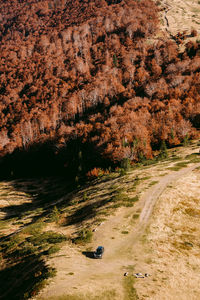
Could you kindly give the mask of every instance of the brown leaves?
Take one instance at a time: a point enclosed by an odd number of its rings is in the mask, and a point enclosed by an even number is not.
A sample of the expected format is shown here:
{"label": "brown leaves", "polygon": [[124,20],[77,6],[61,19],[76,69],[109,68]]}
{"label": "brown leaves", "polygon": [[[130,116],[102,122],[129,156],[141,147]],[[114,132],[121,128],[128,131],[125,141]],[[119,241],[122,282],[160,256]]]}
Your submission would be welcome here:
{"label": "brown leaves", "polygon": [[36,1],[28,0],[25,5],[23,1],[15,1],[1,2],[0,7],[2,22],[0,36],[1,40],[0,51],[0,95],[1,99],[0,138],[0,145],[2,153],[10,152],[16,148],[55,137],[59,144],[65,145],[70,139],[81,138],[83,142],[91,143],[101,155],[115,162],[128,158],[135,162],[142,153],[147,157],[152,157],[151,145],[159,144],[160,139],[165,139],[170,144],[176,144],[182,140],[185,134],[191,134],[195,132],[190,123],[198,124],[200,83],[200,60],[198,56],[200,46],[196,43],[187,43],[185,54],[179,55],[177,46],[173,41],[158,42],[148,46],[146,38],[156,31],[158,21],[154,3],[148,0],[112,1],[97,0],[93,1]]}

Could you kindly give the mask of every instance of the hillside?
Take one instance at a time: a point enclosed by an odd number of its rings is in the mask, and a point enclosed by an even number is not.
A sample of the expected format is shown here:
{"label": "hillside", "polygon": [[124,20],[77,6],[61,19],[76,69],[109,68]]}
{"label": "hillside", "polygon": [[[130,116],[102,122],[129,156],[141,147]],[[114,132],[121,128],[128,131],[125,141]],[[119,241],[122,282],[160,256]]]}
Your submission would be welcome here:
{"label": "hillside", "polygon": [[[1,0],[0,5],[0,283],[0,299],[4,300],[123,300],[199,300],[200,288],[199,270],[200,260],[199,252],[200,216],[199,201],[200,155],[200,62],[199,1],[142,0]],[[102,259],[94,259],[94,251],[99,244],[106,248]]]}
{"label": "hillside", "polygon": [[[33,167],[46,159],[46,166],[40,169],[48,168],[49,160],[65,169],[72,169],[72,164],[76,165],[79,151],[84,151],[84,159],[88,165],[84,167],[86,172],[92,167],[102,165],[102,161],[115,165],[126,158],[134,162],[143,157],[149,158],[153,155],[152,150],[160,148],[161,141],[165,140],[169,146],[177,145],[185,139],[194,138],[200,125],[199,77],[200,65],[199,51],[200,45],[194,41],[186,44],[186,49],[180,52],[178,43],[164,35],[160,37],[158,12],[159,8],[151,0],[133,1],[107,1],[103,0],[89,1],[15,1],[0,2],[1,19],[0,38],[1,42],[0,49],[0,136],[1,170],[12,173],[13,164],[18,160],[18,169],[27,152],[43,152],[42,160],[40,154],[34,159],[27,159],[27,166],[33,161]],[[11,161],[12,167],[5,165],[4,156],[9,155],[5,158]]]}
{"label": "hillside", "polygon": [[[166,299],[192,299],[197,300],[199,296],[198,274],[199,258],[199,193],[200,165],[199,142],[194,142],[186,147],[180,147],[169,150],[167,158],[147,161],[145,165],[139,164],[124,174],[118,171],[99,177],[91,183],[70,192],[70,187],[65,178],[20,179],[0,182],[0,196],[1,216],[3,220],[0,224],[1,233],[0,254],[0,279],[2,283],[0,289],[1,299],[16,299],[83,300],[87,299],[92,300],[100,298],[106,300]],[[92,258],[92,253],[99,244],[105,246],[105,252],[102,260],[96,260]],[[151,274],[146,278],[136,278],[132,275],[139,272]],[[123,276],[125,272],[129,272],[127,277]]]}

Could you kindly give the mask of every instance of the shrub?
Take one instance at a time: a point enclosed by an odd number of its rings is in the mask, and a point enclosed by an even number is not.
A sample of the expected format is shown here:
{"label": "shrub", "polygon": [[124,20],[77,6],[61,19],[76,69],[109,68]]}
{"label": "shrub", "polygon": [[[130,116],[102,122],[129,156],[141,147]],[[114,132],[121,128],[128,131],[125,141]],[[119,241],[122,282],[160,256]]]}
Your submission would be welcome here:
{"label": "shrub", "polygon": [[121,168],[125,170],[126,171],[128,171],[130,168],[130,159],[126,158],[124,158],[121,162]]}
{"label": "shrub", "polygon": [[30,235],[38,234],[40,231],[41,233],[41,231],[45,225],[45,224],[41,222],[37,222],[35,223],[30,225],[23,230],[23,233],[32,234]]}
{"label": "shrub", "polygon": [[138,214],[134,214],[132,218],[134,219],[138,219],[140,215]]}
{"label": "shrub", "polygon": [[121,177],[125,175],[126,175],[126,170],[122,168],[119,169],[119,174]]}
{"label": "shrub", "polygon": [[189,137],[190,136],[186,135],[183,140],[182,144],[184,145],[182,146],[187,146],[189,143]]}
{"label": "shrub", "polygon": [[77,244],[82,244],[91,242],[93,235],[92,231],[87,229],[83,229],[78,233],[78,237],[76,239],[75,238],[73,242]]}
{"label": "shrub", "polygon": [[60,219],[60,214],[61,214],[57,207],[55,205],[50,215],[49,221],[50,219],[50,221],[58,223]]}
{"label": "shrub", "polygon": [[21,241],[22,241],[20,236],[18,235],[12,237],[7,241],[4,242],[4,244],[3,242],[1,246],[5,253],[8,254],[16,250]]}
{"label": "shrub", "polygon": [[87,201],[88,199],[88,197],[86,191],[83,193],[83,201]]}
{"label": "shrub", "polygon": [[45,233],[35,235],[28,238],[26,239],[30,242],[36,246],[39,246],[45,244],[49,244],[60,243],[67,240],[66,236],[65,236],[62,234],[57,233],[52,231],[46,231],[48,232],[43,232]]}
{"label": "shrub", "polygon": [[96,168],[95,166],[95,168],[89,171],[86,175],[89,179],[93,179],[103,176],[105,172],[103,169],[99,168]]}
{"label": "shrub", "polygon": [[167,158],[168,156],[167,148],[166,145],[165,141],[162,141],[160,149],[160,152],[159,157],[163,159]]}
{"label": "shrub", "polygon": [[49,255],[56,253],[60,250],[60,247],[57,245],[53,245],[55,246],[50,247],[47,252],[48,256]]}

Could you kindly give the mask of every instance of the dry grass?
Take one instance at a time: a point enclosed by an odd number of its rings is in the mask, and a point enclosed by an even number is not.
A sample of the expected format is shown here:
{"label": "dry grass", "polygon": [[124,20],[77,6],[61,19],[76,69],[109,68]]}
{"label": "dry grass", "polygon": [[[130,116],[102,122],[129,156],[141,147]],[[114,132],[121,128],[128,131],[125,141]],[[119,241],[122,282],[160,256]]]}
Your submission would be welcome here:
{"label": "dry grass", "polygon": [[115,300],[116,298],[117,292],[114,290],[108,290],[110,291],[106,291],[96,294],[97,295],[90,293],[85,295],[77,293],[75,294],[68,294],[56,297],[40,298],[42,300],[94,300],[98,299],[107,300]]}
{"label": "dry grass", "polygon": [[[12,253],[20,250],[23,255],[33,252],[38,255],[43,252],[47,255],[51,255],[51,259],[47,261],[58,269],[58,274],[55,279],[55,285],[51,284],[44,291],[46,300],[56,291],[58,296],[64,294],[67,286],[74,286],[79,285],[80,289],[77,294],[67,295],[62,297],[73,297],[78,297],[82,299],[87,295],[89,299],[97,299],[93,297],[105,297],[99,299],[119,299],[135,297],[132,279],[126,281],[127,287],[126,290],[120,273],[122,266],[114,262],[127,260],[127,256],[141,263],[140,257],[136,257],[138,251],[142,253],[143,247],[137,246],[135,241],[133,250],[132,232],[137,226],[143,203],[141,201],[144,194],[161,180],[161,175],[170,167],[185,167],[185,162],[193,164],[197,158],[194,146],[169,150],[169,158],[161,162],[147,162],[147,166],[138,165],[125,176],[121,177],[119,173],[114,173],[97,180],[91,184],[69,194],[64,193],[67,188],[58,184],[53,185],[54,194],[48,193],[50,182],[46,181],[46,187],[40,187],[41,183],[28,182],[28,186],[22,181],[14,184],[10,182],[0,184],[0,190],[3,208],[9,218],[1,223],[2,234],[7,235],[21,228],[21,241],[13,239],[8,248],[8,252]],[[177,252],[185,255],[186,251],[193,252],[197,250],[196,234],[197,229],[194,225],[186,235],[180,234],[179,239],[173,238],[167,240],[171,243],[167,253],[171,255]],[[117,249],[106,262],[106,269],[96,261],[91,261],[83,256],[82,251],[85,251],[84,241],[89,242],[88,253],[99,244],[105,244],[107,249]],[[179,206],[174,206],[172,211],[182,217],[191,218],[198,220],[198,209],[192,205],[188,205],[182,200]],[[148,256],[153,253],[147,249],[144,255],[144,259],[148,267],[157,260]],[[25,184],[27,191],[22,195],[21,202],[19,202],[17,189]],[[170,232],[172,237],[176,230],[184,230],[169,224],[172,228]],[[80,243],[77,245],[70,242],[79,239]],[[63,241],[60,246],[50,242]],[[8,203],[8,195],[12,196],[12,203]],[[98,293],[102,286],[106,287],[104,292]],[[175,151],[179,161],[177,166],[177,159],[174,159]],[[148,233],[142,243],[147,243]],[[62,236],[69,237],[67,241],[62,240]],[[167,283],[167,276],[160,279]],[[41,195],[35,195],[36,190],[41,192]],[[94,271],[90,279],[89,271]],[[13,196],[16,190],[16,200]],[[158,229],[160,224],[154,225]],[[22,204],[23,214],[20,210]],[[25,246],[22,250],[20,244]],[[82,272],[86,270],[87,276]],[[105,252],[105,257],[110,254]],[[92,229],[98,230],[92,233]],[[193,263],[193,269],[197,265]],[[104,270],[110,270],[108,274]],[[74,276],[68,275],[74,272]],[[152,282],[156,282],[156,276]],[[34,218],[38,221],[33,223]],[[23,207],[23,200],[26,205]],[[194,196],[192,201],[196,201]],[[59,255],[55,255],[59,250]],[[54,235],[49,233],[53,231]],[[78,280],[76,274],[79,274]]]}
{"label": "dry grass", "polygon": [[135,286],[141,299],[147,294],[151,300],[164,299],[168,300],[191,299],[198,300],[200,292],[200,280],[198,275],[200,260],[199,252],[200,248],[199,238],[200,232],[200,212],[198,206],[200,200],[199,193],[200,172],[194,171],[180,179],[167,188],[160,198],[154,210],[153,217],[146,237],[143,242],[138,265],[143,270],[149,270],[148,264],[152,275],[148,283],[137,281]]}

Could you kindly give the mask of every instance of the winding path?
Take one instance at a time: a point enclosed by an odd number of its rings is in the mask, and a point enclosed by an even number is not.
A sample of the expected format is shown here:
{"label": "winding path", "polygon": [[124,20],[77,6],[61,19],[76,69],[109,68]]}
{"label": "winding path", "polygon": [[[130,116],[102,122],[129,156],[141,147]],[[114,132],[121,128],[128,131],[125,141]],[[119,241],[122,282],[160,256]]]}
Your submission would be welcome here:
{"label": "winding path", "polygon": [[140,215],[140,226],[146,226],[148,222],[153,210],[153,208],[157,200],[163,192],[167,186],[167,185],[176,180],[200,166],[200,164],[196,164],[196,165],[191,166],[180,170],[173,173],[171,173],[163,177],[152,189],[147,191],[144,196],[143,198],[144,206]]}
{"label": "winding path", "polygon": [[[130,228],[128,236],[121,234],[125,220],[125,213],[123,212],[115,216],[111,216],[104,224],[98,228],[94,235],[93,247],[98,244],[104,244],[106,251],[103,260],[96,260],[86,257],[81,253],[82,248],[79,249],[68,246],[63,247],[58,257],[53,258],[51,262],[58,270],[58,274],[52,283],[41,292],[40,296],[47,297],[62,295],[69,293],[69,291],[73,292],[72,287],[77,288],[79,293],[88,293],[89,291],[113,288],[117,288],[120,296],[120,289],[123,294],[122,281],[123,277],[122,275],[128,266],[134,265],[135,255],[137,255],[137,244],[144,231],[149,223],[155,203],[169,184],[177,180],[191,171],[200,166],[200,163],[185,168],[178,171],[172,171],[168,174],[160,179],[158,183],[147,190],[140,200],[140,204],[142,205],[142,209],[139,220],[136,226]],[[69,276],[70,271],[74,273],[74,276]],[[130,208],[129,212],[133,211]]]}

